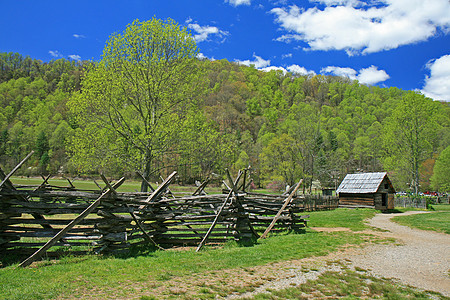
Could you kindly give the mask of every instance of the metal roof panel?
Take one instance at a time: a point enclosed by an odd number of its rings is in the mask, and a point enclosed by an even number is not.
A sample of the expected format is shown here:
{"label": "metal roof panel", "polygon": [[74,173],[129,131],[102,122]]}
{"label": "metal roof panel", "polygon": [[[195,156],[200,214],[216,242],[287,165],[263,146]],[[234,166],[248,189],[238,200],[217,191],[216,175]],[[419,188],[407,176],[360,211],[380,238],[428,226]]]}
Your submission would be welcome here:
{"label": "metal roof panel", "polygon": [[367,173],[347,174],[343,181],[341,183],[336,192],[339,193],[375,193],[378,189],[380,185],[387,173],[385,172],[378,172],[374,173]]}

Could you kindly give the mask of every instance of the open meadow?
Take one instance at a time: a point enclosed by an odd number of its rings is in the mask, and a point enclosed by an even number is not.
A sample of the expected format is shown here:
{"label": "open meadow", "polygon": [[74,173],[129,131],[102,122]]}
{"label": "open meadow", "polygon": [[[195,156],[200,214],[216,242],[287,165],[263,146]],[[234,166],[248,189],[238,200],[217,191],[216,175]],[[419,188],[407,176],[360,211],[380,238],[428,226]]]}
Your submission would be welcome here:
{"label": "open meadow", "polygon": [[[18,264],[10,261],[0,270],[0,294],[2,299],[100,298],[173,299],[215,299],[250,292],[276,278],[280,268],[286,269],[286,262],[305,259],[312,259],[302,269],[306,273],[316,271],[314,259],[341,250],[376,243],[392,243],[392,240],[371,234],[365,220],[374,216],[378,212],[372,209],[339,209],[331,211],[310,212],[309,227],[334,228],[348,228],[348,231],[318,231],[308,228],[302,235],[288,232],[273,234],[251,246],[247,247],[231,242],[219,247],[207,247],[202,251],[197,253],[194,248],[180,248],[163,251],[150,247],[136,247],[126,254],[114,256],[91,255],[77,256],[68,255],[56,260],[47,259],[33,263],[29,268],[18,268]],[[345,262],[332,262],[339,266],[339,270],[321,273],[318,279],[309,280],[307,284],[250,296],[259,299],[292,299],[307,295],[366,297],[372,298],[390,295],[401,299],[411,297],[427,298],[431,295],[441,296],[396,283],[389,279],[375,277],[362,270],[352,270],[345,266]],[[362,294],[358,286],[366,282],[370,282],[368,291]]]}

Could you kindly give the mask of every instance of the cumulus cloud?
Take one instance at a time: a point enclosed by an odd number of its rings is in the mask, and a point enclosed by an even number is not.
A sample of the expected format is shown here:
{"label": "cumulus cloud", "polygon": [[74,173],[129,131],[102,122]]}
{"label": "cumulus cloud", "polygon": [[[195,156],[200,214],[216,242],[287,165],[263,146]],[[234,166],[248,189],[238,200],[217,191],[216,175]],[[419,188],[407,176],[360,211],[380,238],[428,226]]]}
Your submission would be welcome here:
{"label": "cumulus cloud", "polygon": [[282,55],[282,59],[288,58],[292,58],[293,54],[292,56],[292,53],[287,53],[289,54],[284,54]]}
{"label": "cumulus cloud", "polygon": [[243,5],[249,5],[251,4],[251,0],[226,0],[226,2],[233,6],[238,7],[236,6]]}
{"label": "cumulus cloud", "polygon": [[295,74],[304,75],[304,76],[309,75],[316,75],[316,73],[315,72],[311,70],[308,70],[305,68],[295,64],[288,67],[286,69]]}
{"label": "cumulus cloud", "polygon": [[340,5],[357,7],[360,6],[365,6],[366,4],[358,0],[313,0],[310,2],[315,2],[323,4],[327,6],[335,6]]}
{"label": "cumulus cloud", "polygon": [[81,34],[73,34],[73,38],[74,37],[78,39],[82,39],[86,37],[85,36]]}
{"label": "cumulus cloud", "polygon": [[189,19],[185,22],[189,23],[188,28],[192,30],[196,33],[193,37],[197,43],[202,42],[208,40],[209,36],[213,35],[217,36],[221,38],[224,36],[228,35],[228,32],[220,30],[218,27],[205,25],[207,26],[202,26],[196,23],[190,23],[193,19]]}
{"label": "cumulus cloud", "polygon": [[425,80],[425,84],[421,92],[426,96],[431,98],[435,100],[443,100],[449,102],[450,100],[450,55],[444,55],[438,59],[428,62],[427,67],[430,71],[430,76],[427,76]]}
{"label": "cumulus cloud", "polygon": [[347,77],[352,80],[356,80],[357,78],[357,71],[351,68],[345,68],[333,66],[329,66],[325,68],[323,68],[321,69],[321,73],[328,74],[330,73],[335,75],[338,76]]}
{"label": "cumulus cloud", "polygon": [[350,55],[372,53],[396,48],[403,45],[424,41],[440,32],[448,33],[450,29],[450,4],[448,0],[380,0],[366,4],[360,1],[344,0],[316,0],[327,7],[321,9],[314,7],[306,10],[295,5],[288,7],[277,7],[270,11],[276,16],[276,20],[287,33],[281,36],[276,40],[286,42],[301,40],[308,44],[308,50],[345,50]]}
{"label": "cumulus cloud", "polygon": [[60,52],[56,50],[54,51],[50,50],[48,53],[52,56],[56,58],[63,57],[63,56]]}
{"label": "cumulus cloud", "polygon": [[68,55],[69,58],[73,60],[80,61],[81,60],[81,56],[72,54],[73,55]]}
{"label": "cumulus cloud", "polygon": [[273,66],[268,66],[270,67],[261,68],[260,70],[262,71],[269,72],[273,70],[276,71],[282,71],[284,74],[288,72],[287,71],[285,68],[281,67]]}
{"label": "cumulus cloud", "polygon": [[391,77],[383,70],[378,70],[378,68],[377,67],[372,65],[368,68],[362,69],[359,71],[359,75],[357,77],[358,81],[363,84],[372,85],[376,84],[380,82],[384,82]]}
{"label": "cumulus cloud", "polygon": [[248,60],[235,60],[237,63],[248,66],[253,65],[254,65],[256,69],[261,69],[269,66],[270,64],[270,60],[265,60],[261,57],[254,54],[253,53],[253,57],[256,59],[252,61]]}
{"label": "cumulus cloud", "polygon": [[373,85],[385,81],[391,77],[383,70],[378,70],[377,66],[372,66],[359,70],[359,72],[351,68],[346,68],[333,66],[329,66],[321,70],[321,73],[326,74],[332,74],[338,76],[346,77],[352,80],[358,80],[361,84]]}

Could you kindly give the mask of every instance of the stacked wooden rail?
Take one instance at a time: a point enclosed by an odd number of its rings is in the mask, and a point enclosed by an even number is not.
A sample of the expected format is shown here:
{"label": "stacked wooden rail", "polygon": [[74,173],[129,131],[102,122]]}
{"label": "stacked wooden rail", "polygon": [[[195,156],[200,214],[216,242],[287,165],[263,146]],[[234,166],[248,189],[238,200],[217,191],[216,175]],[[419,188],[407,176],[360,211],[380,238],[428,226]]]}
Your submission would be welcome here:
{"label": "stacked wooden rail", "polygon": [[54,254],[58,251],[69,248],[87,251],[104,252],[126,250],[132,245],[149,244],[164,248],[173,246],[196,245],[199,251],[203,245],[222,243],[231,240],[248,242],[256,240],[261,232],[268,228],[269,224],[274,223],[273,231],[288,230],[302,230],[306,225],[306,216],[301,213],[315,209],[328,209],[334,207],[329,200],[318,201],[312,206],[309,197],[290,195],[289,203],[285,202],[289,195],[264,195],[245,192],[246,180],[246,172],[240,172],[235,180],[229,176],[227,194],[206,194],[205,189],[207,182],[201,184],[193,194],[175,197],[170,191],[169,186],[176,174],[172,173],[155,189],[149,184],[151,192],[118,192],[117,188],[124,182],[124,178],[114,183],[108,181],[103,175],[104,188],[99,186],[99,190],[78,190],[69,179],[67,186],[56,186],[48,183],[49,177],[43,178],[43,182],[38,186],[14,186],[9,179],[11,172],[7,176],[0,168],[0,252],[19,252],[23,254],[34,254],[22,264],[25,266],[45,254]]}

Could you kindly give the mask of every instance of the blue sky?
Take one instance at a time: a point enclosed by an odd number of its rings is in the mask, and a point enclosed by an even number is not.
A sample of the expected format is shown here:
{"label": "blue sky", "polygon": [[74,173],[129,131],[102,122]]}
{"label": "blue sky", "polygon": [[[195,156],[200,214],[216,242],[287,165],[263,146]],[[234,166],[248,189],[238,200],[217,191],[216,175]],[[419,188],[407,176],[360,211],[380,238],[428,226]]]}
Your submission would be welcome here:
{"label": "blue sky", "polygon": [[446,0],[275,0],[157,0],[97,1],[93,0],[63,1],[0,0],[2,15],[0,19],[0,52],[15,52],[45,61],[62,57],[77,60],[99,60],[108,37],[115,32],[122,32],[134,19],[147,20],[153,17],[163,19],[172,18],[181,25],[189,28],[196,40],[202,56],[211,59],[223,59],[252,65],[261,70],[279,69],[304,74],[342,75],[366,84],[387,87],[395,86],[407,90],[417,90],[434,99],[450,101],[450,2]]}

